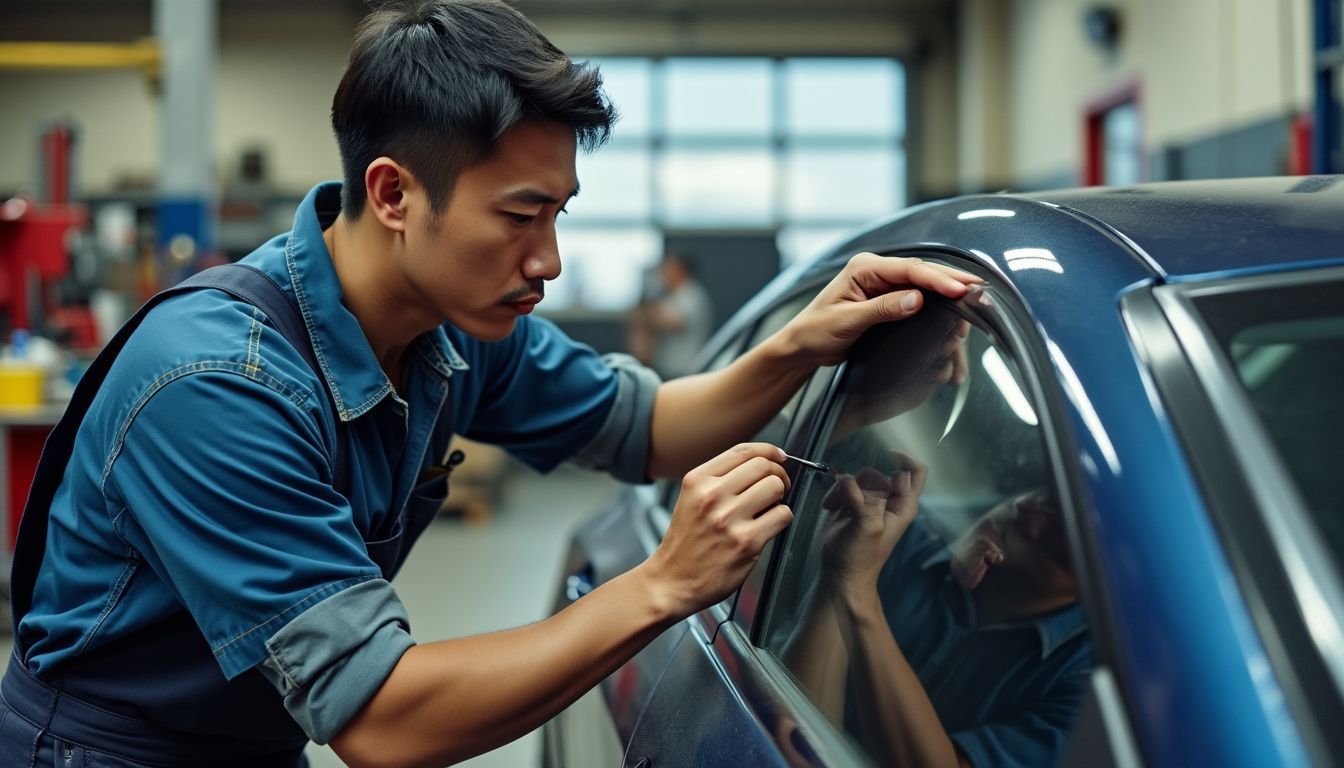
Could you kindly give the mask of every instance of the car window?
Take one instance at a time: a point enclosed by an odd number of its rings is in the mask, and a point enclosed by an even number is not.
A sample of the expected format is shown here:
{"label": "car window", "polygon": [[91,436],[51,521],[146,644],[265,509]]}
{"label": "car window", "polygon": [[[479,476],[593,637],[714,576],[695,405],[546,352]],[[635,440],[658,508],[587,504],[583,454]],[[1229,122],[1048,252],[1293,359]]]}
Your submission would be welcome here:
{"label": "car window", "polygon": [[[766,313],[757,324],[744,346],[731,345],[727,349],[744,352],[752,349],[781,328],[810,302],[814,294],[808,292],[794,297]],[[779,412],[768,421],[751,439],[780,445],[787,434],[789,426],[808,387],[804,386],[797,391]],[[666,507],[669,511],[674,507],[680,491],[680,480],[668,481],[665,490]],[[706,371],[724,367],[739,355],[729,356],[726,350],[713,359]]]}
{"label": "car window", "polygon": [[1339,297],[1340,283],[1319,282],[1276,286],[1260,290],[1222,292],[1195,300],[1195,307],[1204,318],[1229,362],[1255,413],[1301,495],[1308,512],[1318,526],[1329,552],[1338,563],[1344,551],[1344,415],[1344,316]]}
{"label": "car window", "polygon": [[795,486],[794,519],[770,593],[758,642],[788,668],[812,702],[880,765],[916,764],[922,749],[954,749],[974,765],[1049,765],[1060,758],[1093,662],[1090,636],[1080,602],[1080,591],[1038,419],[1010,352],[942,302],[930,302],[918,316],[869,331],[852,350],[834,397],[826,406],[810,453],[832,471],[804,471]]}

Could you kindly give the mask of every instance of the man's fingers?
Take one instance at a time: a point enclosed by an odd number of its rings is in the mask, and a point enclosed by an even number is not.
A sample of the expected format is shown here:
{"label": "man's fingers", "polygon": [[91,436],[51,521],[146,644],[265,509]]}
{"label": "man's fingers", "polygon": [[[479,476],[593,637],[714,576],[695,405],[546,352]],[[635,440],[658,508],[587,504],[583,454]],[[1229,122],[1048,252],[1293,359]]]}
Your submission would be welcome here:
{"label": "man's fingers", "polygon": [[[982,283],[981,279],[968,273],[941,265],[932,264],[915,258],[880,257],[867,253],[857,255],[851,262],[859,272],[858,276],[868,296],[873,296],[889,291],[892,287],[911,285],[935,291],[950,298],[958,298],[965,294],[968,286]],[[866,274],[870,274],[887,285],[883,286],[873,285],[862,279]]]}
{"label": "man's fingers", "polygon": [[916,495],[921,494],[929,471],[928,465],[915,459],[910,455],[900,452],[890,452],[891,456],[899,461],[902,468],[911,472],[910,491]]}
{"label": "man's fingers", "polygon": [[823,508],[831,511],[845,509],[853,510],[861,508],[864,501],[862,491],[852,475],[838,475],[835,483],[825,497],[822,504]]}
{"label": "man's fingers", "polygon": [[726,492],[734,495],[739,494],[766,478],[772,476],[777,477],[781,482],[783,488],[787,489],[789,483],[788,476],[782,464],[762,456],[755,456],[733,468],[722,476],[722,489]]}
{"label": "man's fingers", "polygon": [[746,511],[754,517],[759,511],[775,504],[780,501],[787,490],[787,483],[784,479],[772,474],[763,476],[740,492],[735,493],[737,507]]}
{"label": "man's fingers", "polygon": [[717,477],[721,477],[727,474],[737,467],[756,457],[761,457],[777,463],[786,460],[783,450],[769,443],[757,442],[755,443],[741,443],[708,460],[692,472]]}
{"label": "man's fingers", "polygon": [[793,513],[787,505],[777,504],[764,511],[751,522],[752,528],[750,529],[758,551],[766,545],[768,541],[778,535],[790,525],[793,519]]}

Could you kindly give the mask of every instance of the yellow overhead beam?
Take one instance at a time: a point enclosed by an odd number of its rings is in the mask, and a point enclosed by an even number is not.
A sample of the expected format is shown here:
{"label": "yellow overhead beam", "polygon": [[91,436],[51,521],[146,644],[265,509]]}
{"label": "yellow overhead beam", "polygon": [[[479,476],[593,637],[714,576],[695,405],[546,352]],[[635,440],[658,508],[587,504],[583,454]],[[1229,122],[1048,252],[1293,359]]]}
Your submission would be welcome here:
{"label": "yellow overhead beam", "polygon": [[0,42],[0,69],[48,70],[55,69],[93,69],[126,68],[141,69],[152,82],[158,78],[161,65],[161,56],[158,44],[152,39],[125,44],[30,42]]}

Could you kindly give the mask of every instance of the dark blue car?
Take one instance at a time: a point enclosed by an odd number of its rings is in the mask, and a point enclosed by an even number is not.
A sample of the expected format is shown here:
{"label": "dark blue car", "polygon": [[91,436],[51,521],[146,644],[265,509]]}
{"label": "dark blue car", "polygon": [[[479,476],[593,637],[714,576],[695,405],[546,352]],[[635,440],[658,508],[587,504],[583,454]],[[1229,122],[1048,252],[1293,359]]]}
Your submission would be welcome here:
{"label": "dark blue car", "polygon": [[[963,765],[1329,765],[1344,757],[1344,177],[1309,177],[1163,184],[1018,195],[971,196],[912,208],[773,280],[720,331],[704,353],[704,368],[722,366],[792,318],[857,250],[938,261],[981,275],[985,287],[956,302],[931,299],[918,317],[870,330],[841,365],[819,371],[759,436],[830,470],[789,463],[794,524],[770,546],[738,595],[673,627],[544,729],[547,766],[922,765],[911,746],[929,737],[950,739]],[[624,488],[573,540],[560,607],[649,556],[666,528],[679,487],[673,483]],[[898,498],[914,511],[914,523],[896,533],[858,511],[873,498]]]}

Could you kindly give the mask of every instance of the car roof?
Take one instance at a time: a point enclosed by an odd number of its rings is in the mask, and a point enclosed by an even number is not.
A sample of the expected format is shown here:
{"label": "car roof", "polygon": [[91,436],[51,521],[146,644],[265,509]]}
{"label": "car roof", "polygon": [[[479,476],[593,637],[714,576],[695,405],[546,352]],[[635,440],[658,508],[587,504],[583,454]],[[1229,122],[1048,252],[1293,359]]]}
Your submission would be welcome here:
{"label": "car roof", "polygon": [[1210,180],[1154,183],[1125,187],[1101,187],[1051,191],[1014,196],[1037,200],[1073,211],[1115,231],[1138,249],[1154,269],[1170,280],[1212,277],[1290,268],[1329,265],[1344,260],[1344,175]]}

